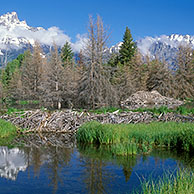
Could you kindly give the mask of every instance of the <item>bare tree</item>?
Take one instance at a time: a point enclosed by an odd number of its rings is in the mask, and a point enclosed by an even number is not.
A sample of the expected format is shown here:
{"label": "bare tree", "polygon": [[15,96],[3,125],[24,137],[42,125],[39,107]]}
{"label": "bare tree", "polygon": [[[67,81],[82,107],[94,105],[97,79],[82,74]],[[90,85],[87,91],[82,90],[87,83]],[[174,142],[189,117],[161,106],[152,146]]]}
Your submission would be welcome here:
{"label": "bare tree", "polygon": [[36,42],[34,47],[33,48],[33,53],[31,54],[29,50],[24,59],[21,71],[22,73],[22,82],[25,98],[29,100],[38,99],[39,99],[40,95],[40,87],[42,80],[43,67],[45,63],[45,58],[42,50],[39,44],[39,43]]}
{"label": "bare tree", "polygon": [[96,22],[90,15],[89,19],[88,40],[86,47],[84,51],[85,57],[85,63],[86,69],[81,78],[79,83],[78,94],[79,95],[78,99],[80,106],[86,106],[90,108],[94,108],[104,106],[112,106],[116,104],[116,93],[113,88],[111,84],[103,66],[103,56],[105,53],[106,43],[109,36],[107,32],[104,28],[102,20],[99,15]]}
{"label": "bare tree", "polygon": [[49,107],[56,108],[60,109],[61,107],[62,102],[64,93],[66,89],[64,83],[65,85],[65,72],[63,67],[62,66],[62,62],[58,52],[58,49],[56,45],[54,45],[54,49],[55,50],[51,51],[51,56],[48,62],[45,64],[43,74],[43,81],[41,86],[42,94],[42,102],[44,106]]}
{"label": "bare tree", "polygon": [[187,97],[191,97],[190,98],[194,97],[194,53],[190,47],[188,46],[180,46],[177,55],[177,64],[178,68],[175,75],[176,89],[176,93],[177,91],[176,97],[183,99]]}
{"label": "bare tree", "polygon": [[169,68],[167,63],[165,63],[165,61],[162,62],[157,59],[153,60],[152,61],[147,63],[148,65],[148,75],[147,84],[147,88],[149,91],[156,90],[162,95],[171,97],[175,97],[174,83],[175,85],[173,73]]}

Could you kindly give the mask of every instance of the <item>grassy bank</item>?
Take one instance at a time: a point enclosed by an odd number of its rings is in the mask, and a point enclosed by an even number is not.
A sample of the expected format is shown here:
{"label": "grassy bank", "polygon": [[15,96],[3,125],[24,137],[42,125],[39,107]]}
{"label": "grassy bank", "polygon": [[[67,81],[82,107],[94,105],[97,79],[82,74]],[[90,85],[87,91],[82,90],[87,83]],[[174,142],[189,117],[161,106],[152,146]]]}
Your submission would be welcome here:
{"label": "grassy bank", "polygon": [[[179,170],[175,175],[171,175],[170,173],[167,174],[163,177],[158,180],[152,180],[146,181],[142,183],[142,193],[145,194],[187,194],[194,194],[194,173],[193,171],[183,170]],[[138,193],[140,192],[136,192],[134,193]]]}
{"label": "grassy bank", "polygon": [[0,145],[10,145],[12,142],[14,138],[17,134],[17,130],[16,127],[9,122],[5,121],[1,119],[0,120]]}
{"label": "grassy bank", "polygon": [[77,133],[77,141],[80,142],[88,143],[103,144],[112,145],[113,152],[117,155],[121,155],[136,154],[140,152],[147,153],[155,147],[164,147],[175,148],[179,150],[183,150],[191,153],[194,149],[194,123],[183,123],[169,122],[165,123],[159,122],[155,122],[148,124],[101,124],[95,121],[91,121],[93,122],[86,123],[80,127]]}

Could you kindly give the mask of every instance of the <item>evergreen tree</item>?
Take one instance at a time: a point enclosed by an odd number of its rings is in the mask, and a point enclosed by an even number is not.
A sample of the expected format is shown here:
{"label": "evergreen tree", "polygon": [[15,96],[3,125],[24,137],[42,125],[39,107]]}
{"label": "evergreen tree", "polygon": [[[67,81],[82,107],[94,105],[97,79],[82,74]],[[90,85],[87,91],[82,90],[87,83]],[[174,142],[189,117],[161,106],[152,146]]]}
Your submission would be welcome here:
{"label": "evergreen tree", "polygon": [[67,41],[63,47],[62,46],[61,53],[61,57],[63,65],[64,66],[68,63],[73,61],[73,58],[74,54],[72,50],[71,46]]}
{"label": "evergreen tree", "polygon": [[120,57],[120,61],[121,65],[125,65],[129,64],[131,60],[134,55],[136,50],[136,46],[134,42],[133,43],[133,39],[130,31],[128,27],[126,27],[126,29],[123,39],[123,44],[122,44],[120,49],[119,51]]}
{"label": "evergreen tree", "polygon": [[12,79],[10,81],[7,90],[8,88],[8,94],[11,100],[17,101],[18,100],[22,100],[23,98],[23,91],[24,91],[22,86],[21,73],[19,69],[20,68],[16,68],[14,73],[13,74]]}
{"label": "evergreen tree", "polygon": [[0,81],[0,103],[1,105],[1,100],[3,96],[3,87]]}
{"label": "evergreen tree", "polygon": [[9,83],[12,78],[15,71],[19,69],[17,68],[20,68],[24,59],[24,58],[26,54],[26,52],[24,52],[24,54],[17,55],[19,56],[15,59],[7,63],[6,67],[5,68],[2,72],[2,78],[1,76],[2,82],[4,87],[8,87]]}

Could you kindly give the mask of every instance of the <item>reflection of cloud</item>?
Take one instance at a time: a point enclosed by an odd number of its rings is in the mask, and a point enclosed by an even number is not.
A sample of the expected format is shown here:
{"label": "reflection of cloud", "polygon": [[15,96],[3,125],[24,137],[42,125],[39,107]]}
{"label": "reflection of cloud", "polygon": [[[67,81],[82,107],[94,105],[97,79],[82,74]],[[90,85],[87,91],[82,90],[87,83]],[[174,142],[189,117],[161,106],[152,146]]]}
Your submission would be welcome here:
{"label": "reflection of cloud", "polygon": [[17,175],[19,171],[25,171],[27,167],[27,161],[26,161],[24,152],[20,150],[17,148],[9,149],[6,147],[0,147],[0,176],[8,179],[15,180],[16,180]]}

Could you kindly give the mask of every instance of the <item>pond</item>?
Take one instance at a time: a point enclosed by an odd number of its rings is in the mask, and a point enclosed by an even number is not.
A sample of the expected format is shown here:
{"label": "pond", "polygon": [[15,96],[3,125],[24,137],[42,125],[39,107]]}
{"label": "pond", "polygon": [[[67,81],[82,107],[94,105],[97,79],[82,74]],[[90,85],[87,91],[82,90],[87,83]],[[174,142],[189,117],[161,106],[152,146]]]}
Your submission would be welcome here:
{"label": "pond", "polygon": [[71,148],[49,147],[40,147],[42,148],[30,147],[16,148],[0,147],[0,193],[12,194],[17,193],[23,194],[26,193],[46,194],[51,193],[65,193],[69,194],[82,193],[109,193],[113,194],[124,193],[131,193],[134,189],[138,189],[140,192],[140,181],[149,177],[156,178],[167,171],[174,172],[182,166],[185,167],[194,167],[194,164],[191,162],[192,158],[186,155],[176,153],[165,150],[155,150],[148,155],[143,155],[123,157],[114,157],[103,147],[96,147],[91,145],[89,146],[80,146]]}

